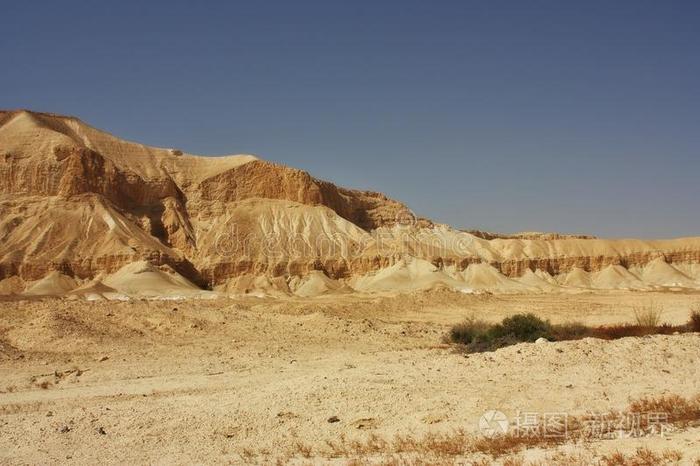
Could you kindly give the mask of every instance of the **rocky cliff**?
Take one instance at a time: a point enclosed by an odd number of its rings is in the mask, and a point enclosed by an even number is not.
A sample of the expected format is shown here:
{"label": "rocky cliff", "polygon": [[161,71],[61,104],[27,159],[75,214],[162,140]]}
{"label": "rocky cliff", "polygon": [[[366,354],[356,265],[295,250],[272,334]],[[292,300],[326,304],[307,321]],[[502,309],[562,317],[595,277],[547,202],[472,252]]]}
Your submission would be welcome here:
{"label": "rocky cliff", "polygon": [[507,236],[480,232],[463,232],[414,217],[406,206],[379,193],[346,189],[315,178],[306,172],[244,155],[204,158],[174,149],[156,148],[122,140],[71,117],[25,111],[0,111],[0,279],[39,280],[55,271],[79,281],[115,273],[130,263],[141,262],[168,267],[201,287],[219,287],[251,277],[265,277],[290,284],[320,270],[329,278],[351,282],[359,277],[385,273],[393,267],[411,279],[408,264],[415,260],[430,265],[420,273],[446,273],[450,280],[474,280],[473,273],[463,275],[474,263],[488,266],[508,281],[536,272],[555,278],[580,270],[590,275],[620,266],[643,282],[644,268],[661,260],[680,274],[667,283],[694,287],[699,277],[695,276],[700,259],[700,238],[661,241],[603,240],[591,237],[531,233]]}

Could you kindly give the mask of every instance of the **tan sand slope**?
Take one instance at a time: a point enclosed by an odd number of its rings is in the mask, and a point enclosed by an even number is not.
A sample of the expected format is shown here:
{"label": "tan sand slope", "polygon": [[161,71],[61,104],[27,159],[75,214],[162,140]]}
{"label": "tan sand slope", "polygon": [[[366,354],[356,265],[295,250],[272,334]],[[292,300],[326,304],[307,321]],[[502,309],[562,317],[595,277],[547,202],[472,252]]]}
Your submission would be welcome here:
{"label": "tan sand slope", "polygon": [[530,288],[545,292],[553,292],[560,291],[561,287],[556,282],[553,277],[546,272],[541,270],[533,271],[529,269],[521,276],[516,280]]}
{"label": "tan sand slope", "polygon": [[445,286],[457,288],[466,288],[463,284],[451,277],[446,273],[427,261],[414,258],[406,258],[396,262],[394,265],[380,270],[376,273],[361,277],[350,284],[354,289],[367,292],[386,291],[402,291],[431,289],[437,286]]}
{"label": "tan sand slope", "polygon": [[201,289],[166,266],[158,268],[145,261],[139,261],[124,266],[120,270],[104,279],[104,285],[119,292],[134,296],[190,297],[203,294]]}
{"label": "tan sand slope", "polygon": [[666,262],[661,258],[653,260],[642,268],[639,273],[643,281],[653,285],[681,287],[691,287],[698,286],[696,282],[672,265]]}
{"label": "tan sand slope", "polygon": [[591,279],[592,287],[602,289],[644,289],[649,287],[647,285],[625,268],[619,265],[611,265],[600,271],[595,273],[594,273]]}
{"label": "tan sand slope", "polygon": [[337,281],[331,279],[321,271],[312,271],[304,278],[299,281],[294,290],[294,294],[301,297],[308,297],[317,296],[328,293],[335,293],[343,291],[351,291],[349,287],[345,286]]}
{"label": "tan sand slope", "polygon": [[39,280],[29,284],[23,294],[28,295],[36,295],[59,296],[64,295],[74,289],[77,285],[76,281],[72,278],[56,271],[53,271],[43,278]]}
{"label": "tan sand slope", "polygon": [[523,292],[530,291],[532,288],[525,284],[509,278],[500,273],[497,269],[492,266],[487,264],[480,263],[469,265],[461,274],[464,280],[471,288],[479,290],[484,290],[508,293],[511,292]]}

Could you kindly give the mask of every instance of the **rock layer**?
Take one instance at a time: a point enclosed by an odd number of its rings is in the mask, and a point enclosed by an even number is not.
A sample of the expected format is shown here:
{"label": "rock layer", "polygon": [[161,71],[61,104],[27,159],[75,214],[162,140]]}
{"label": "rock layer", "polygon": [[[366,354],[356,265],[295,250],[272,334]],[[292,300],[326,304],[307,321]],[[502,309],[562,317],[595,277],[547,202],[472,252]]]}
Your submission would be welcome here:
{"label": "rock layer", "polygon": [[[287,284],[306,283],[303,289],[342,289],[326,282],[317,272],[331,279],[347,280],[380,272],[389,279],[359,280],[376,287],[400,277],[431,284],[434,280],[414,277],[414,269],[428,275],[433,267],[450,279],[484,282],[474,274],[503,275],[505,279],[521,278],[544,289],[555,285],[545,279],[581,270],[586,273],[607,272],[594,283],[607,283],[616,279],[635,284],[637,278],[610,266],[641,270],[655,261],[681,266],[684,285],[699,283],[692,273],[700,262],[700,237],[661,241],[605,240],[587,236],[529,233],[513,235],[459,231],[415,217],[406,206],[379,193],[345,189],[301,171],[246,155],[204,157],[187,154],[175,149],[154,148],[122,140],[71,117],[25,111],[0,111],[0,280],[16,276],[26,281],[38,280],[57,272],[74,280],[92,280],[103,274],[112,274],[132,263],[143,261],[169,270],[204,288],[261,281],[244,277],[282,278]],[[432,265],[410,266],[412,258]],[[488,269],[469,269],[474,264],[484,264]]]}

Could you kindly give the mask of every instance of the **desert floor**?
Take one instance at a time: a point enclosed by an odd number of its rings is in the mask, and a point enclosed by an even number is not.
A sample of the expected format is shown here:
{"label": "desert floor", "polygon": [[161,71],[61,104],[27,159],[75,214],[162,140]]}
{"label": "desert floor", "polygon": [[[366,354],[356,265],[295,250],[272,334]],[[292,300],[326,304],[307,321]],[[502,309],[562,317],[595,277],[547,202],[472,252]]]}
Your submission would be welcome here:
{"label": "desert floor", "polygon": [[[700,303],[700,293],[635,293],[629,292],[523,295],[469,295],[442,290],[396,296],[333,295],[307,299],[250,298],[177,301],[90,302],[63,299],[9,300],[0,301],[0,464],[100,463],[165,464],[306,462],[345,464],[348,458],[329,459],[328,441],[376,437],[413,436],[463,429],[478,435],[478,420],[487,409],[498,409],[511,418],[517,411],[577,413],[625,408],[631,399],[668,394],[691,396],[700,393],[700,333],[603,341],[591,339],[568,342],[517,345],[489,353],[462,355],[441,341],[450,326],[471,315],[495,321],[518,312],[533,312],[554,322],[579,321],[590,324],[624,323],[633,321],[633,307],[653,301],[664,310],[663,321],[685,323],[691,306]],[[683,465],[700,457],[700,427],[690,427],[660,436],[598,441],[563,448],[596,457],[616,450],[630,452],[643,445],[655,450],[672,449],[683,452]],[[517,455],[528,460],[547,458],[553,450],[532,450]]]}

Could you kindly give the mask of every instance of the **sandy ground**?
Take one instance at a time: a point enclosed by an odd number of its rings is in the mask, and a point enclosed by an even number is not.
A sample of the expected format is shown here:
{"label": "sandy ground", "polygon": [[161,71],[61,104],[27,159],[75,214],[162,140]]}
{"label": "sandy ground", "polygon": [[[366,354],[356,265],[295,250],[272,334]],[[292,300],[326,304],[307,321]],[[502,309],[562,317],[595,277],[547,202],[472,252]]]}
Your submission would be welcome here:
{"label": "sandy ground", "polygon": [[[580,321],[591,324],[631,322],[634,306],[653,302],[664,309],[664,321],[685,323],[691,306],[700,302],[700,293],[604,293],[517,295],[467,295],[444,290],[395,296],[340,295],[302,299],[264,299],[254,298],[172,301],[91,302],[55,299],[0,302],[0,464],[99,463],[169,464],[271,462],[277,458],[301,462],[297,443],[312,447],[311,462],[324,464],[325,441],[374,435],[384,438],[464,429],[478,434],[478,420],[487,409],[498,409],[512,419],[518,411],[580,413],[624,408],[630,400],[647,395],[677,394],[688,397],[700,393],[700,334],[628,338],[612,342],[589,339],[572,342],[515,345],[495,352],[463,356],[440,342],[448,327],[470,314],[496,321],[507,315],[530,310],[555,322]],[[574,448],[597,454],[644,445],[656,450],[670,448],[683,452],[687,465],[700,455],[700,428],[693,428],[658,437],[601,441]],[[547,451],[524,452],[526,458],[546,456]]]}

